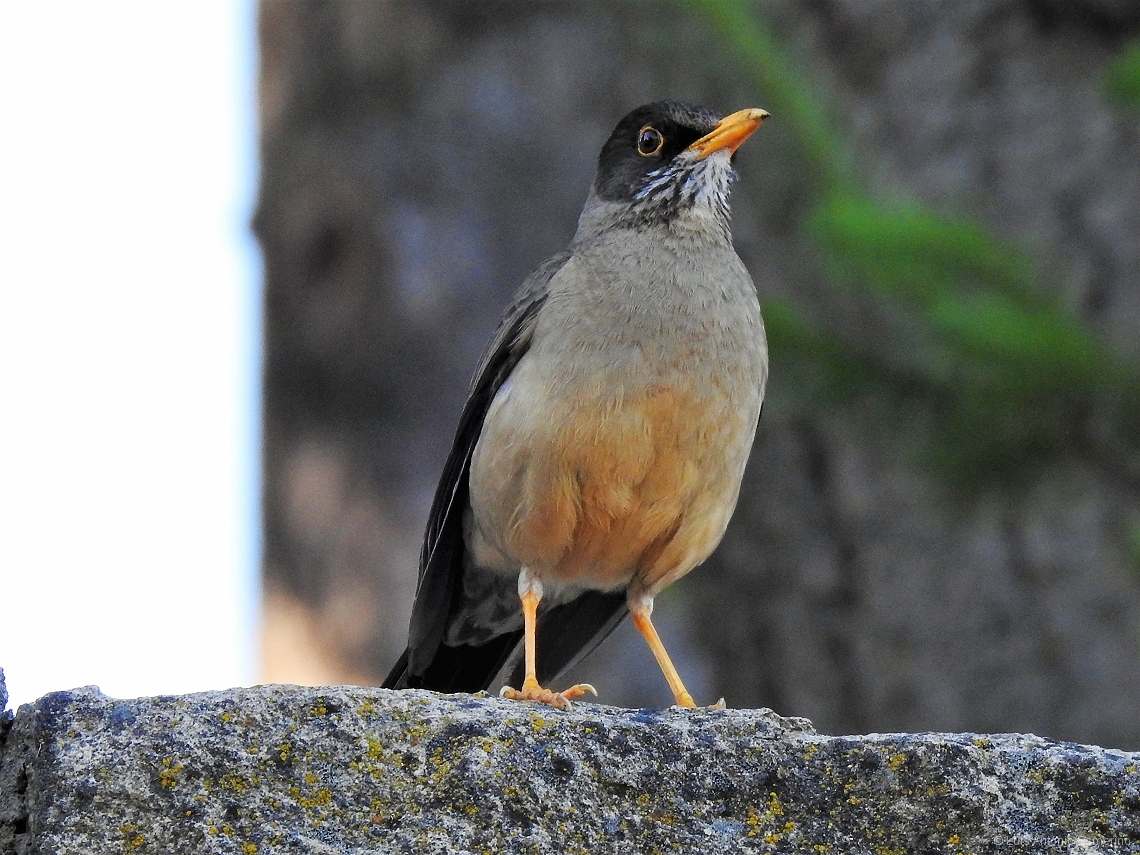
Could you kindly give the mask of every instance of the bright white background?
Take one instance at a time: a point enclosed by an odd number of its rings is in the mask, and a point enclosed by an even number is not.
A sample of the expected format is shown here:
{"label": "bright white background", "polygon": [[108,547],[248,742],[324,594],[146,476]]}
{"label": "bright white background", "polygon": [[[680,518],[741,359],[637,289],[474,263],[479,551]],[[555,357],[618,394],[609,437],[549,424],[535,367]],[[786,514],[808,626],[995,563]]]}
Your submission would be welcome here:
{"label": "bright white background", "polygon": [[258,557],[257,470],[260,269],[248,226],[255,189],[255,14],[252,2],[59,2],[0,0],[0,660],[14,707],[50,691],[94,683],[114,697],[181,692],[246,684],[254,679]]}

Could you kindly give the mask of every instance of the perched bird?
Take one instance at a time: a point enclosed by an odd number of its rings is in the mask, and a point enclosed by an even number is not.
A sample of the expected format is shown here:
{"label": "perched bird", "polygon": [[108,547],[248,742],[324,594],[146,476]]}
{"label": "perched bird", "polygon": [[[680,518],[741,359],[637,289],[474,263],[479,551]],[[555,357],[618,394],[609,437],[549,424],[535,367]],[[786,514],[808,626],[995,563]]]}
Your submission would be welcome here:
{"label": "perched bird", "polygon": [[754,284],[732,245],[728,198],[734,152],[769,114],[754,108],[723,117],[701,106],[663,100],[637,108],[620,121],[599,154],[597,173],[571,244],[528,277],[510,304],[478,367],[433,504],[421,555],[419,581],[406,650],[384,683],[387,688],[422,688],[445,692],[486,690],[523,641],[524,652],[503,695],[562,707],[593,687],[583,684],[559,692],[543,687],[592,651],[629,614],[649,644],[680,707],[695,706],[650,620],[655,595],[706,559],[721,539],[735,505],[760,413],[768,366],[765,335]]}

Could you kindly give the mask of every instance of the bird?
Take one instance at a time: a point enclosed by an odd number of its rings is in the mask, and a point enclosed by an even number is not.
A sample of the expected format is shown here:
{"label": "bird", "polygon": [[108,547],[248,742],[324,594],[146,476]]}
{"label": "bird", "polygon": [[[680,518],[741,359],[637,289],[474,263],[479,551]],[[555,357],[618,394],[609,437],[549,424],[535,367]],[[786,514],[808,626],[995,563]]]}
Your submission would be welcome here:
{"label": "bird", "polygon": [[756,287],[734,248],[730,226],[729,192],[737,149],[769,115],[753,107],[724,116],[694,103],[665,99],[636,108],[620,120],[599,153],[596,173],[570,246],[535,269],[511,300],[479,363],[429,512],[406,648],[382,685],[390,689],[422,688],[446,693],[486,691],[515,657],[503,696],[565,709],[594,686],[582,683],[557,692],[546,686],[595,649],[628,615],[648,643],[679,707],[696,707],[651,620],[655,595],[702,563],[720,542],[734,509],[757,428],[768,374],[767,346]]}

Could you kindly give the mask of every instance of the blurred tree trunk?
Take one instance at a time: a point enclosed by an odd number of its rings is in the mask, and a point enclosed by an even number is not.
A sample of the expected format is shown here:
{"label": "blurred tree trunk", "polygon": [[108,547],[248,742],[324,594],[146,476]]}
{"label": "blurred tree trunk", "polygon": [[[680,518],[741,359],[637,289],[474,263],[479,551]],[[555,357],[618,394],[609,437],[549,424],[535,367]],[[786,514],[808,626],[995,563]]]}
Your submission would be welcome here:
{"label": "blurred tree trunk", "polygon": [[[478,356],[508,297],[531,269],[570,240],[598,151],[614,122],[633,106],[660,97],[684,97],[726,112],[767,102],[700,20],[675,6],[440,2],[272,2],[261,4],[262,186],[256,221],[266,268],[265,517],[267,588],[308,608],[316,632],[350,676],[380,678],[403,646],[423,521]],[[1101,461],[1057,458],[1030,483],[954,492],[910,453],[915,430],[890,425],[857,395],[841,405],[814,405],[784,386],[775,352],[771,389],[739,510],[717,555],[661,599],[665,637],[702,698],[808,716],[827,732],[906,730],[1022,731],[1130,748],[1140,748],[1140,584],[1127,548],[1129,527],[1140,523],[1139,486]],[[763,8],[827,89],[839,123],[852,129],[859,170],[874,185],[985,221],[1040,254],[1064,300],[1114,347],[1140,357],[1140,138],[1136,119],[1115,114],[1099,97],[1099,73],[1139,23],[1131,4],[978,1],[925,4],[788,1]],[[733,204],[736,241],[765,301],[778,296],[848,329],[861,322],[829,288],[799,223],[812,182],[777,114],[739,155]],[[661,706],[669,695],[640,639],[621,632],[574,675],[598,684],[607,703]]]}

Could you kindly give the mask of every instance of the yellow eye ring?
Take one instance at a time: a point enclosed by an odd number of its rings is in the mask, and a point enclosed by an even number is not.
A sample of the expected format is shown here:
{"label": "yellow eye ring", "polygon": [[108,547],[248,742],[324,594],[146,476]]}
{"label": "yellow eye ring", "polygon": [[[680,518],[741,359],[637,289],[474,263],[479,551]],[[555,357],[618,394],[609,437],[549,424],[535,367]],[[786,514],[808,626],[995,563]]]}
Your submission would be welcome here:
{"label": "yellow eye ring", "polygon": [[656,129],[651,126],[645,126],[640,130],[637,141],[637,150],[640,155],[645,156],[652,156],[658,154],[662,149],[665,143],[664,136]]}

